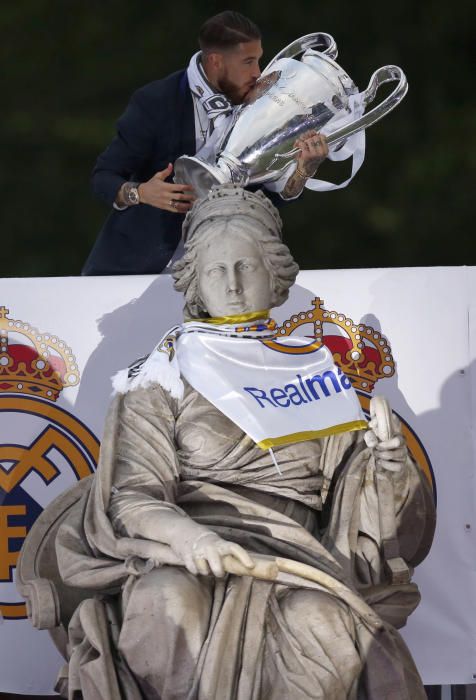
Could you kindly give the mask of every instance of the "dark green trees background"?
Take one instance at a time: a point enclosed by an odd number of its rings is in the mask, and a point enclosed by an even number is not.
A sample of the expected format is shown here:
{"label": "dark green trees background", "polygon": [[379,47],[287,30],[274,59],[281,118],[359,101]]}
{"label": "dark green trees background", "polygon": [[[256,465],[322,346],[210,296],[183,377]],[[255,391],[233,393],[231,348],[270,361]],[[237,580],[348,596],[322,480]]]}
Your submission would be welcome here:
{"label": "dark green trees background", "polygon": [[474,3],[423,0],[338,2],[277,1],[243,2],[230,6],[201,0],[176,2],[145,0],[19,0],[3,4],[0,15],[1,43],[2,103],[0,112],[1,276],[78,275],[108,209],[93,199],[88,179],[96,157],[112,138],[115,122],[135,88],[185,66],[196,47],[196,31],[207,17],[229,7],[252,17],[262,29],[265,53],[263,67],[276,52],[292,40],[311,31],[327,31],[336,38],[340,51],[338,60],[362,90],[367,84],[371,73],[382,64],[395,63],[403,67],[409,78],[410,92],[394,113],[368,131],[366,163],[348,189],[327,194],[306,193],[302,200],[284,210],[286,237],[302,268],[476,264],[473,221],[476,148],[476,113],[474,67],[469,58],[476,16]]}

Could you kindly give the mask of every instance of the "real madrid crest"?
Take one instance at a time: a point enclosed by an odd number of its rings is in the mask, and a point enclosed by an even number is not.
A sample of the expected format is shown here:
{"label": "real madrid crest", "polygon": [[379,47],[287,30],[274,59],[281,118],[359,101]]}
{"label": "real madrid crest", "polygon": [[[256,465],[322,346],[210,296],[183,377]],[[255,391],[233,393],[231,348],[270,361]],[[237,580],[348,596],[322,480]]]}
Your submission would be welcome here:
{"label": "real madrid crest", "polygon": [[55,403],[63,390],[78,384],[80,380],[80,372],[72,351],[63,340],[50,333],[42,333],[28,323],[10,318],[8,309],[2,306],[0,310],[0,612],[4,619],[19,619],[27,617],[25,604],[19,597],[15,585],[15,571],[20,549],[27,534],[38,516],[53,498],[95,470],[99,451],[99,441],[86,425],[72,414]]}
{"label": "real madrid crest", "polygon": [[[289,336],[299,328],[301,333],[307,329],[306,335],[316,342],[324,343],[332,353],[335,362],[349,378],[358,394],[360,402],[365,414],[369,418],[370,399],[377,381],[393,376],[395,372],[395,363],[388,339],[372,327],[361,323],[355,323],[343,313],[325,309],[323,300],[317,297],[312,302],[314,308],[294,314],[277,328],[277,338]],[[419,437],[405,419],[397,413],[409,449],[413,457],[428,478],[436,498],[436,485],[429,457]]]}

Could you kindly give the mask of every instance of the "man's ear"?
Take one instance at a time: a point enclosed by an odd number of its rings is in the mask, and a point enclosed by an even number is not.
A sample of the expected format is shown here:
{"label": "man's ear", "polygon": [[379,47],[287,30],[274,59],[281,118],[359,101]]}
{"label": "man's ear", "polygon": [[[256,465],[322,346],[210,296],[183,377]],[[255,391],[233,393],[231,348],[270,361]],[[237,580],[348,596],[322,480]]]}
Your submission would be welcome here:
{"label": "man's ear", "polygon": [[218,52],[211,52],[207,54],[206,60],[207,64],[215,71],[220,71],[223,65],[223,57],[222,53]]}

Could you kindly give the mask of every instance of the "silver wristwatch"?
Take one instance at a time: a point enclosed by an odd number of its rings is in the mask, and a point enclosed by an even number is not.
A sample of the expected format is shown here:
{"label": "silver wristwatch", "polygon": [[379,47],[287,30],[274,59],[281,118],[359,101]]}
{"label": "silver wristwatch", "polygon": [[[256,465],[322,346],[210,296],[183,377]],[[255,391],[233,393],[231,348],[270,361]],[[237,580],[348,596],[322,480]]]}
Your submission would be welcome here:
{"label": "silver wristwatch", "polygon": [[138,189],[140,183],[136,182],[127,182],[123,184],[122,194],[122,198],[124,202],[127,206],[132,206],[140,204],[140,199]]}

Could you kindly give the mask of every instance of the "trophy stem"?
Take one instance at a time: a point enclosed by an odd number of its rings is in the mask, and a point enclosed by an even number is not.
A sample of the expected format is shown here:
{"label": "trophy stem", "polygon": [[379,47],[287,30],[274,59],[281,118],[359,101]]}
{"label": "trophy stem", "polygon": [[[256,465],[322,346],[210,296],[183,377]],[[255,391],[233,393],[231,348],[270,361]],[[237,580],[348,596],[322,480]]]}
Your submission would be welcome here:
{"label": "trophy stem", "polygon": [[205,196],[214,185],[221,185],[229,183],[239,184],[244,187],[248,184],[249,178],[246,171],[236,158],[231,154],[223,152],[220,157],[216,165],[209,163],[197,156],[181,156],[175,161],[174,168],[174,181],[181,184],[189,184],[192,186],[199,197]]}

